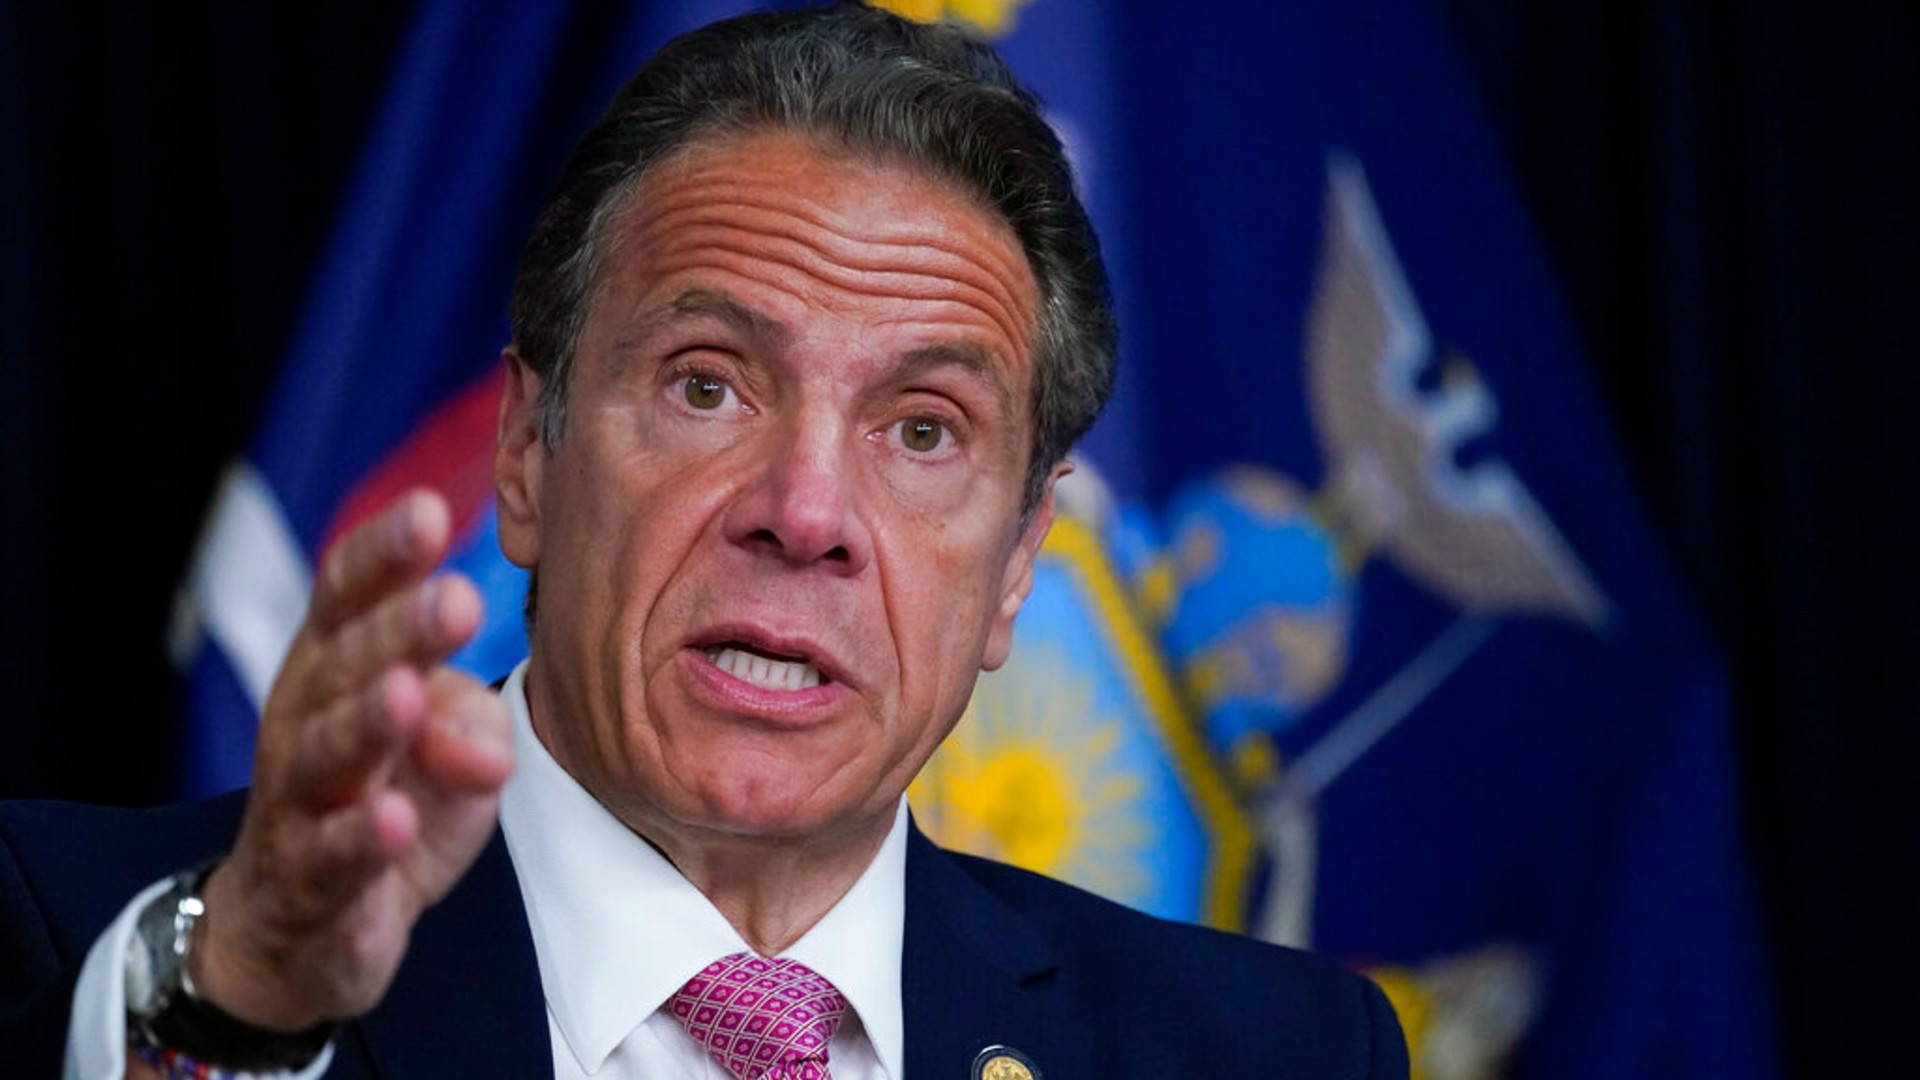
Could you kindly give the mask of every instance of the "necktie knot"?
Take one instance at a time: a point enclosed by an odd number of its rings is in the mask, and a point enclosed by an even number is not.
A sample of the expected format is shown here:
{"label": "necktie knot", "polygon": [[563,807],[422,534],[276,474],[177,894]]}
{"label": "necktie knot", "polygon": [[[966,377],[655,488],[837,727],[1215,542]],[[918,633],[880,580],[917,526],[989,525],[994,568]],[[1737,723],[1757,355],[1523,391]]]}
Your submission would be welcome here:
{"label": "necktie knot", "polygon": [[847,1008],[847,1001],[829,981],[797,961],[736,953],[710,964],[675,993],[668,1003],[673,1015],[712,1058],[741,1080],[828,1080],[828,1045]]}

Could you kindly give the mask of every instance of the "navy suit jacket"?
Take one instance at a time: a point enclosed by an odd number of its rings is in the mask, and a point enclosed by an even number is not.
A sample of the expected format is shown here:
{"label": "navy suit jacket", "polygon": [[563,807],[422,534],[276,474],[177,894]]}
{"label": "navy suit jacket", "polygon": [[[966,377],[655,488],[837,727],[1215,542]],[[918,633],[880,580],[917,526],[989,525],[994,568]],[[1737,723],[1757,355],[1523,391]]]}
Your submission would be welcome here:
{"label": "navy suit jacket", "polygon": [[[1025,1051],[1046,1080],[1250,1076],[1320,1080],[1388,1080],[1409,1074],[1405,1048],[1392,1010],[1374,985],[1330,962],[1240,937],[1151,918],[1048,879],[996,863],[942,851],[915,829],[909,840],[903,966],[906,1074],[912,1080],[971,1080],[970,1067],[981,1048],[998,1043]],[[243,799],[237,794],[177,807],[135,812],[46,802],[0,805],[0,1048],[0,1072],[27,1077],[58,1076],[74,983],[89,947],[135,893],[151,881],[225,851],[237,829]],[[528,924],[505,844],[497,835],[462,882],[418,923],[403,964],[382,1003],[342,1032],[329,1078],[549,1078],[553,1066],[544,1003]]]}

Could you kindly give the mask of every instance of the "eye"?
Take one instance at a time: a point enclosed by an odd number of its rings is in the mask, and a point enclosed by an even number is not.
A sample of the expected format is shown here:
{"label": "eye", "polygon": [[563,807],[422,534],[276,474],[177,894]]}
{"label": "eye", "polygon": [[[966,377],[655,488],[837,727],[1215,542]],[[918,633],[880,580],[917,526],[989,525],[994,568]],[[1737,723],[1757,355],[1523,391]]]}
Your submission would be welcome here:
{"label": "eye", "polygon": [[728,384],[716,376],[696,373],[684,377],[681,381],[682,391],[685,401],[693,408],[705,411],[717,410],[726,404],[732,392]]}
{"label": "eye", "polygon": [[940,448],[949,438],[948,428],[938,420],[927,417],[913,417],[902,421],[899,426],[901,442],[908,449],[917,453],[930,453]]}

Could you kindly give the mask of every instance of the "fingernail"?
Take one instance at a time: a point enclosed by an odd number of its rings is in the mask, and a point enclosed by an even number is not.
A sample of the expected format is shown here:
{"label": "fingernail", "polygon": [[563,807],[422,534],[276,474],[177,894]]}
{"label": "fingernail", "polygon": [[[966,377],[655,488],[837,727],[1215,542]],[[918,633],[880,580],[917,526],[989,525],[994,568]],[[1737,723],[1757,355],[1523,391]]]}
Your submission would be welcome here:
{"label": "fingernail", "polygon": [[390,536],[395,550],[402,553],[406,552],[410,547],[412,534],[418,514],[417,500],[409,496],[399,504],[392,516],[390,523]]}
{"label": "fingernail", "polygon": [[422,584],[419,602],[423,626],[430,631],[437,631],[440,623],[440,610],[443,597],[439,578],[432,578]]}

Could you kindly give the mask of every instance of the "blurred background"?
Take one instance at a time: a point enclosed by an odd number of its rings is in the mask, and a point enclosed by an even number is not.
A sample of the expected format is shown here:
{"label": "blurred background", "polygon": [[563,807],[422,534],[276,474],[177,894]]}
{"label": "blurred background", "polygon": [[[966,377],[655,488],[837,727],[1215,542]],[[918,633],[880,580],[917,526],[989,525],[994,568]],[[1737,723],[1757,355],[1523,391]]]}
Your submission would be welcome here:
{"label": "blurred background", "polygon": [[[1479,633],[1430,707],[1475,718],[1445,729],[1414,716],[1317,804],[1313,944],[1405,984],[1395,1001],[1446,1013],[1450,985],[1512,944],[1527,956],[1518,1044],[1478,1022],[1497,1059],[1429,1057],[1426,1076],[1835,1076],[1891,1067],[1915,1000],[1920,820],[1907,774],[1919,751],[1920,447],[1910,419],[1919,400],[1920,10],[1897,0],[1721,5],[1670,0],[1389,0],[1313,5],[1023,2],[921,5],[992,34],[1053,105],[1101,96],[1099,110],[1063,113],[1112,254],[1126,329],[1124,399],[1090,446],[1117,502],[1087,515],[1151,627],[1256,837],[1246,929],[1272,928],[1289,865],[1274,773],[1316,757],[1429,647]],[[430,3],[88,5],[16,0],[0,10],[0,476],[3,481],[0,794],[148,805],[189,791],[192,690],[167,653],[181,591],[224,470],[259,447],[289,365],[325,351],[353,297],[405,324],[375,273],[358,293],[338,284],[359,262],[415,266],[429,233],[371,255],[343,240],[384,186],[375,150],[441,115],[531,132],[483,230],[509,260],[534,201],[630,51],[717,5],[572,3],[550,17]],[[1385,534],[1338,463],[1362,458],[1341,430],[1341,392],[1314,381],[1351,320],[1399,325],[1419,313],[1417,392],[1480,403],[1458,463],[1509,465],[1547,585],[1518,599],[1424,573],[1418,544]],[[1314,550],[1337,564],[1339,678],[1224,702],[1203,677],[1209,579],[1181,561],[1195,527],[1262,542],[1259,492],[1312,510]],[[1512,800],[1438,816],[1406,791],[1441,771],[1470,786],[1433,795],[1453,807],[1513,776]],[[1534,788],[1594,792],[1594,801],[1537,813],[1568,831],[1508,838]],[[452,168],[460,152],[425,141],[407,169]],[[1265,469],[1252,489],[1208,470],[1237,461]],[[504,291],[475,302],[497,346]],[[1587,733],[1530,743],[1501,724]],[[552,125],[500,112],[507,90]],[[537,40],[547,59],[532,73],[510,59]],[[1365,293],[1373,321],[1341,304]]]}

